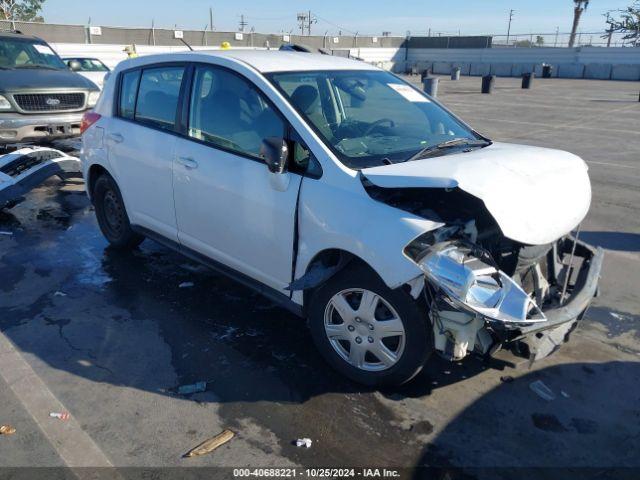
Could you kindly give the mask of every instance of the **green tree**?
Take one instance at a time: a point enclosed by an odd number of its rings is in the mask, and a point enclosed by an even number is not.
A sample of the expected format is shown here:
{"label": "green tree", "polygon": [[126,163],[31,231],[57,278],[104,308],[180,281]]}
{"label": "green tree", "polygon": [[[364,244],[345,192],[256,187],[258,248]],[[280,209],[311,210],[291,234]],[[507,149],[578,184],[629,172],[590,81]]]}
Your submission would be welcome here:
{"label": "green tree", "polygon": [[45,0],[0,0],[0,19],[19,21],[44,21],[43,17],[39,15]]}
{"label": "green tree", "polygon": [[587,8],[589,4],[589,0],[573,0],[574,6],[574,16],[572,28],[569,41],[569,46],[570,48],[574,46],[577,32],[580,20],[583,13]]}
{"label": "green tree", "polygon": [[[612,11],[607,14],[607,23],[609,27],[607,36],[610,38],[611,34],[615,32],[624,33],[623,40],[632,40],[635,46],[640,46],[640,0],[635,0],[630,6],[625,9]],[[617,15],[617,18],[610,15],[612,14]]]}

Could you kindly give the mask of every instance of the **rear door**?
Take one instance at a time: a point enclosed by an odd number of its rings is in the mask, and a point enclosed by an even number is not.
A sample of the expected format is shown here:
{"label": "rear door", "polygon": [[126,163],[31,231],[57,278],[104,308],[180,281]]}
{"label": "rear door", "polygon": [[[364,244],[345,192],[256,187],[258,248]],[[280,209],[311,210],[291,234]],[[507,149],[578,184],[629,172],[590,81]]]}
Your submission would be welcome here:
{"label": "rear door", "polygon": [[248,80],[229,70],[211,65],[194,66],[191,95],[188,108],[186,136],[177,140],[174,174],[174,194],[180,243],[281,292],[291,282],[297,197],[302,177],[291,172],[277,176],[271,173],[260,156],[261,140],[270,137],[286,138],[288,124],[259,90]]}
{"label": "rear door", "polygon": [[132,223],[149,229],[177,242],[177,227],[173,197],[173,174],[172,169],[176,140],[176,122],[178,102],[185,70],[185,65],[173,65],[151,66],[125,72],[120,77],[117,113],[109,124],[106,138],[109,149],[109,159],[123,196],[130,219]]}

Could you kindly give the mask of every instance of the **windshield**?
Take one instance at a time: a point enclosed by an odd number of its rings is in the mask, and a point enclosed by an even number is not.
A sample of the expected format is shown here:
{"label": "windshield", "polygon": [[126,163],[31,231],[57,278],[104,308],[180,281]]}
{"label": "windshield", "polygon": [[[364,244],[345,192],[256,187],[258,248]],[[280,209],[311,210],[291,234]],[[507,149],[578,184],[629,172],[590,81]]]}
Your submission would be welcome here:
{"label": "windshield", "polygon": [[420,92],[388,72],[378,71],[313,71],[309,72],[292,72],[272,74],[270,79],[345,164],[351,168],[358,169],[410,160],[426,149],[454,139],[461,139],[460,144],[467,138],[471,143],[481,138],[449,113]]}
{"label": "windshield", "polygon": [[90,72],[108,72],[109,70],[100,60],[91,58],[65,58],[65,63],[70,67],[71,62],[75,61],[79,63],[80,67],[79,71]]}
{"label": "windshield", "polygon": [[66,69],[66,66],[58,56],[47,44],[31,40],[19,39],[0,37],[0,68],[10,69],[29,68],[45,68]]}

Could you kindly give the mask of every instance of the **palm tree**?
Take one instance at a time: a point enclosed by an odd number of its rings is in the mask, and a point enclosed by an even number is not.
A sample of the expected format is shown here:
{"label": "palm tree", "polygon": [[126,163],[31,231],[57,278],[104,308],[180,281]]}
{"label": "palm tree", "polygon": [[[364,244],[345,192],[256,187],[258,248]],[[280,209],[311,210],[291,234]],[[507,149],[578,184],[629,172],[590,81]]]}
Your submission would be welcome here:
{"label": "palm tree", "polygon": [[580,19],[583,12],[587,9],[590,0],[573,0],[574,4],[574,16],[572,29],[569,41],[569,48],[573,47],[575,42],[576,35]]}

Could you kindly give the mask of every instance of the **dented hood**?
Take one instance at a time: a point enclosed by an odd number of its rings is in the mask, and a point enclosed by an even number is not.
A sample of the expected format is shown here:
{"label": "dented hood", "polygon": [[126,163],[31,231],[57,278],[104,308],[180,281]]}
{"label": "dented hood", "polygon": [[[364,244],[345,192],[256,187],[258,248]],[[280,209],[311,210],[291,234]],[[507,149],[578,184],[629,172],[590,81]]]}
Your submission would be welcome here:
{"label": "dented hood", "polygon": [[362,173],[372,184],[385,188],[458,188],[482,200],[506,237],[527,244],[537,245],[549,243],[568,233],[580,223],[587,214],[591,199],[591,188],[585,162],[576,155],[562,151],[536,147],[501,143],[495,143],[487,147],[475,150],[385,166],[363,169]]}

